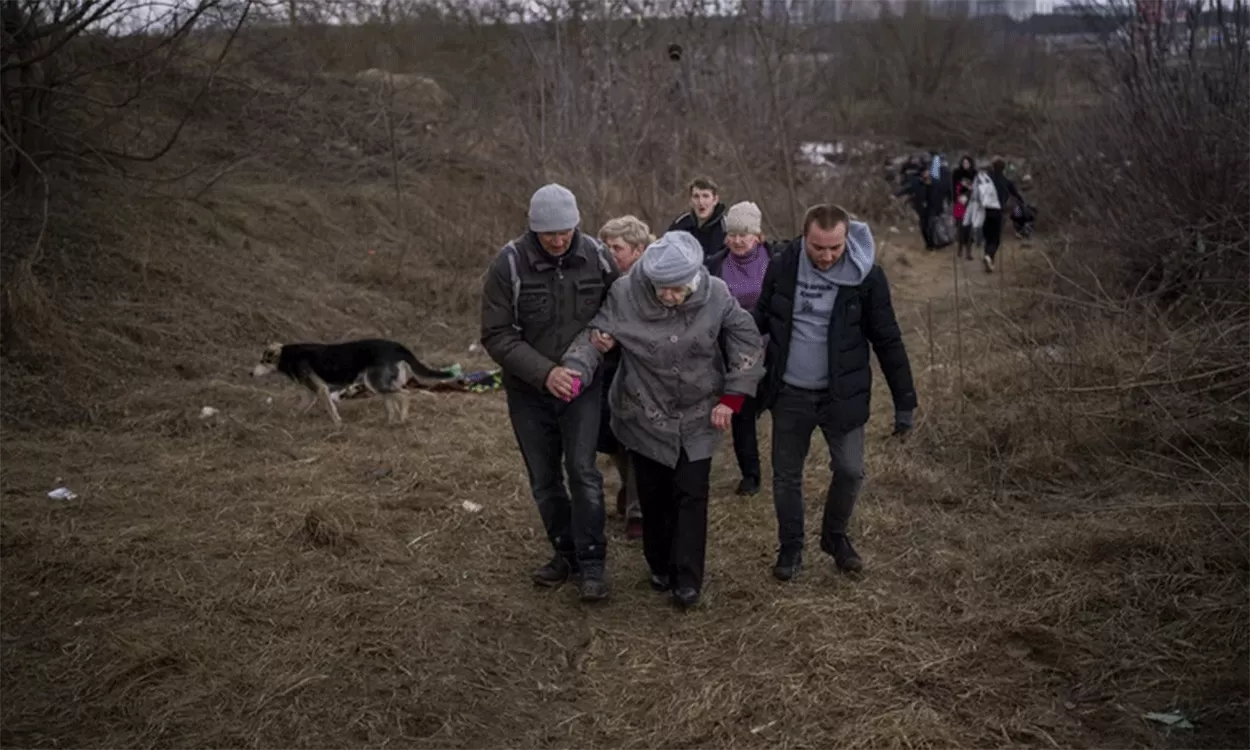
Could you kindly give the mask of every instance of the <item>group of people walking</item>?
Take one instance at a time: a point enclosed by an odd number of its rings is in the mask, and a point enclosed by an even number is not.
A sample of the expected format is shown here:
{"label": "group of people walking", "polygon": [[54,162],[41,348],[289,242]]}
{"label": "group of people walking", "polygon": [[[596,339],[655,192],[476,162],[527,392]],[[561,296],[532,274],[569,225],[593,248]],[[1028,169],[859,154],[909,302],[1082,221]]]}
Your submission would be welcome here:
{"label": "group of people walking", "polygon": [[554,555],[533,573],[535,583],[555,587],[574,577],[583,602],[608,598],[603,480],[595,464],[595,451],[611,454],[622,479],[617,501],[628,538],[641,537],[651,585],[684,607],[698,603],[703,588],[711,462],[722,434],[731,431],[741,476],[737,491],[745,496],[759,492],[762,475],[755,422],[765,410],[773,414],[773,495],[778,524],[777,579],[790,580],[800,571],[805,538],[802,478],[812,434],[819,427],[828,442],[833,475],[826,498],[819,546],[842,571],[860,571],[863,564],[847,532],[864,474],[864,433],[871,388],[870,347],[875,351],[893,398],[896,436],[911,429],[916,400],[910,367],[870,228],[831,203],[808,209],[800,236],[788,241],[766,243],[759,206],[746,201],[726,208],[713,181],[701,177],[689,184],[690,209],[656,239],[643,221],[631,215],[608,220],[594,238],[581,231],[576,197],[562,185],[548,184],[535,192],[530,202],[528,231],[506,244],[487,272],[482,299],[481,341],[502,370],[510,418]]}
{"label": "group of people walking", "polygon": [[[939,153],[932,153],[923,158],[912,157],[905,162],[900,173],[902,184],[895,196],[908,198],[917,215],[926,249],[932,251],[958,241],[957,256],[972,260],[974,242],[983,248],[982,260],[987,273],[992,273],[1001,241],[1005,215],[1013,216],[1018,232],[1032,222],[1032,209],[1027,205],[1013,181],[1007,175],[1007,165],[1003,158],[994,158],[988,171],[978,169],[972,156],[963,155],[957,168],[951,170]],[[1015,211],[1005,214],[1009,199],[1016,200]]]}

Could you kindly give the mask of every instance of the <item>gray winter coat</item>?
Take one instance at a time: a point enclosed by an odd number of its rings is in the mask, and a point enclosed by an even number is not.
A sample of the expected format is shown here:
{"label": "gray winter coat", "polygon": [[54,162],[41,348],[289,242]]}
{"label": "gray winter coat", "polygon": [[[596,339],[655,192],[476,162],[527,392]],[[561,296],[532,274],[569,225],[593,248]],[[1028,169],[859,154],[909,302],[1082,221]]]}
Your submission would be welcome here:
{"label": "gray winter coat", "polygon": [[590,382],[603,358],[590,342],[590,331],[596,329],[612,335],[621,351],[621,363],[610,388],[611,428],[623,446],[671,468],[676,466],[683,448],[691,462],[711,458],[721,435],[711,424],[711,412],[723,394],[753,395],[764,373],[762,340],[751,315],[738,304],[723,281],[700,268],[698,287],[685,302],[673,308],[660,304],[649,280],[640,272],[627,274],[613,285],[601,310],[564,353],[564,364]]}

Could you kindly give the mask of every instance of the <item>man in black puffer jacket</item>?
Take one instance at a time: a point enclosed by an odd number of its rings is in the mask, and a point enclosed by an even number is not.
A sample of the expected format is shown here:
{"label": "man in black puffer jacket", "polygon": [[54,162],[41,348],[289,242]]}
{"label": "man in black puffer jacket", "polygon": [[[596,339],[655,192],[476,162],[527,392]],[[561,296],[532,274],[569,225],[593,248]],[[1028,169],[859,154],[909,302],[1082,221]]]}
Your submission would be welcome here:
{"label": "man in black puffer jacket", "polygon": [[773,484],[780,548],[774,574],[780,580],[791,580],[801,567],[804,530],[802,475],[813,431],[819,426],[829,446],[834,473],[826,498],[820,548],[832,556],[840,571],[860,571],[863,564],[847,536],[848,523],[863,480],[865,426],[869,418],[872,375],[868,346],[874,350],[894,400],[896,436],[910,430],[917,401],[909,361],[891,302],[889,284],[881,267],[875,264],[875,247],[869,226],[852,220],[843,208],[826,204],[810,208],[804,222],[804,233],[771,259],[754,313],[759,331],[767,337],[762,405],[773,412]]}

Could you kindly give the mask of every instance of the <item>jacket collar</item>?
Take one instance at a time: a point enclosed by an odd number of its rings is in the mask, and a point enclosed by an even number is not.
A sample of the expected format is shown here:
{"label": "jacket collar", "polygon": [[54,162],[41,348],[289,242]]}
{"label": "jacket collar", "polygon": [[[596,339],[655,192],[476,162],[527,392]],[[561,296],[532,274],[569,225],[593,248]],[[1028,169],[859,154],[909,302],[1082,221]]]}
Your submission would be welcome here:
{"label": "jacket collar", "polygon": [[525,233],[515,244],[523,253],[525,260],[533,271],[546,272],[561,269],[582,267],[591,260],[588,256],[589,247],[580,230],[575,230],[569,251],[560,256],[554,256],[543,249],[536,234],[531,231]]}

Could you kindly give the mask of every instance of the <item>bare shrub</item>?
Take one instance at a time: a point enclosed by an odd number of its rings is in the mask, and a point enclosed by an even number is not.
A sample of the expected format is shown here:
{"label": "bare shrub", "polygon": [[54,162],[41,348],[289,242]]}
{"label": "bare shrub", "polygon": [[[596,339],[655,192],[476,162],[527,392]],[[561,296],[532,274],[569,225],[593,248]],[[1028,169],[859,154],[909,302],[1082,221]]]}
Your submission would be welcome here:
{"label": "bare shrub", "polygon": [[[955,352],[947,351],[953,376],[937,378],[937,386],[956,398],[944,403],[938,392],[933,449],[948,455],[967,454],[1000,486],[1036,493],[1070,480],[1100,483],[1092,497],[1138,483],[1155,491],[1185,486],[1243,508],[1250,497],[1246,472],[1250,431],[1250,264],[1250,153],[1247,34],[1250,24],[1246,3],[1190,4],[1190,12],[1170,25],[1150,25],[1128,6],[1111,3],[1099,8],[1128,20],[1121,33],[1104,37],[1103,56],[1087,74],[1104,87],[1101,101],[1075,104],[1039,132],[1037,148],[1058,178],[1041,184],[1039,200],[1059,231],[1019,286],[1002,287],[1000,300],[973,295],[974,323]],[[1244,546],[1243,534],[1228,530]]]}

